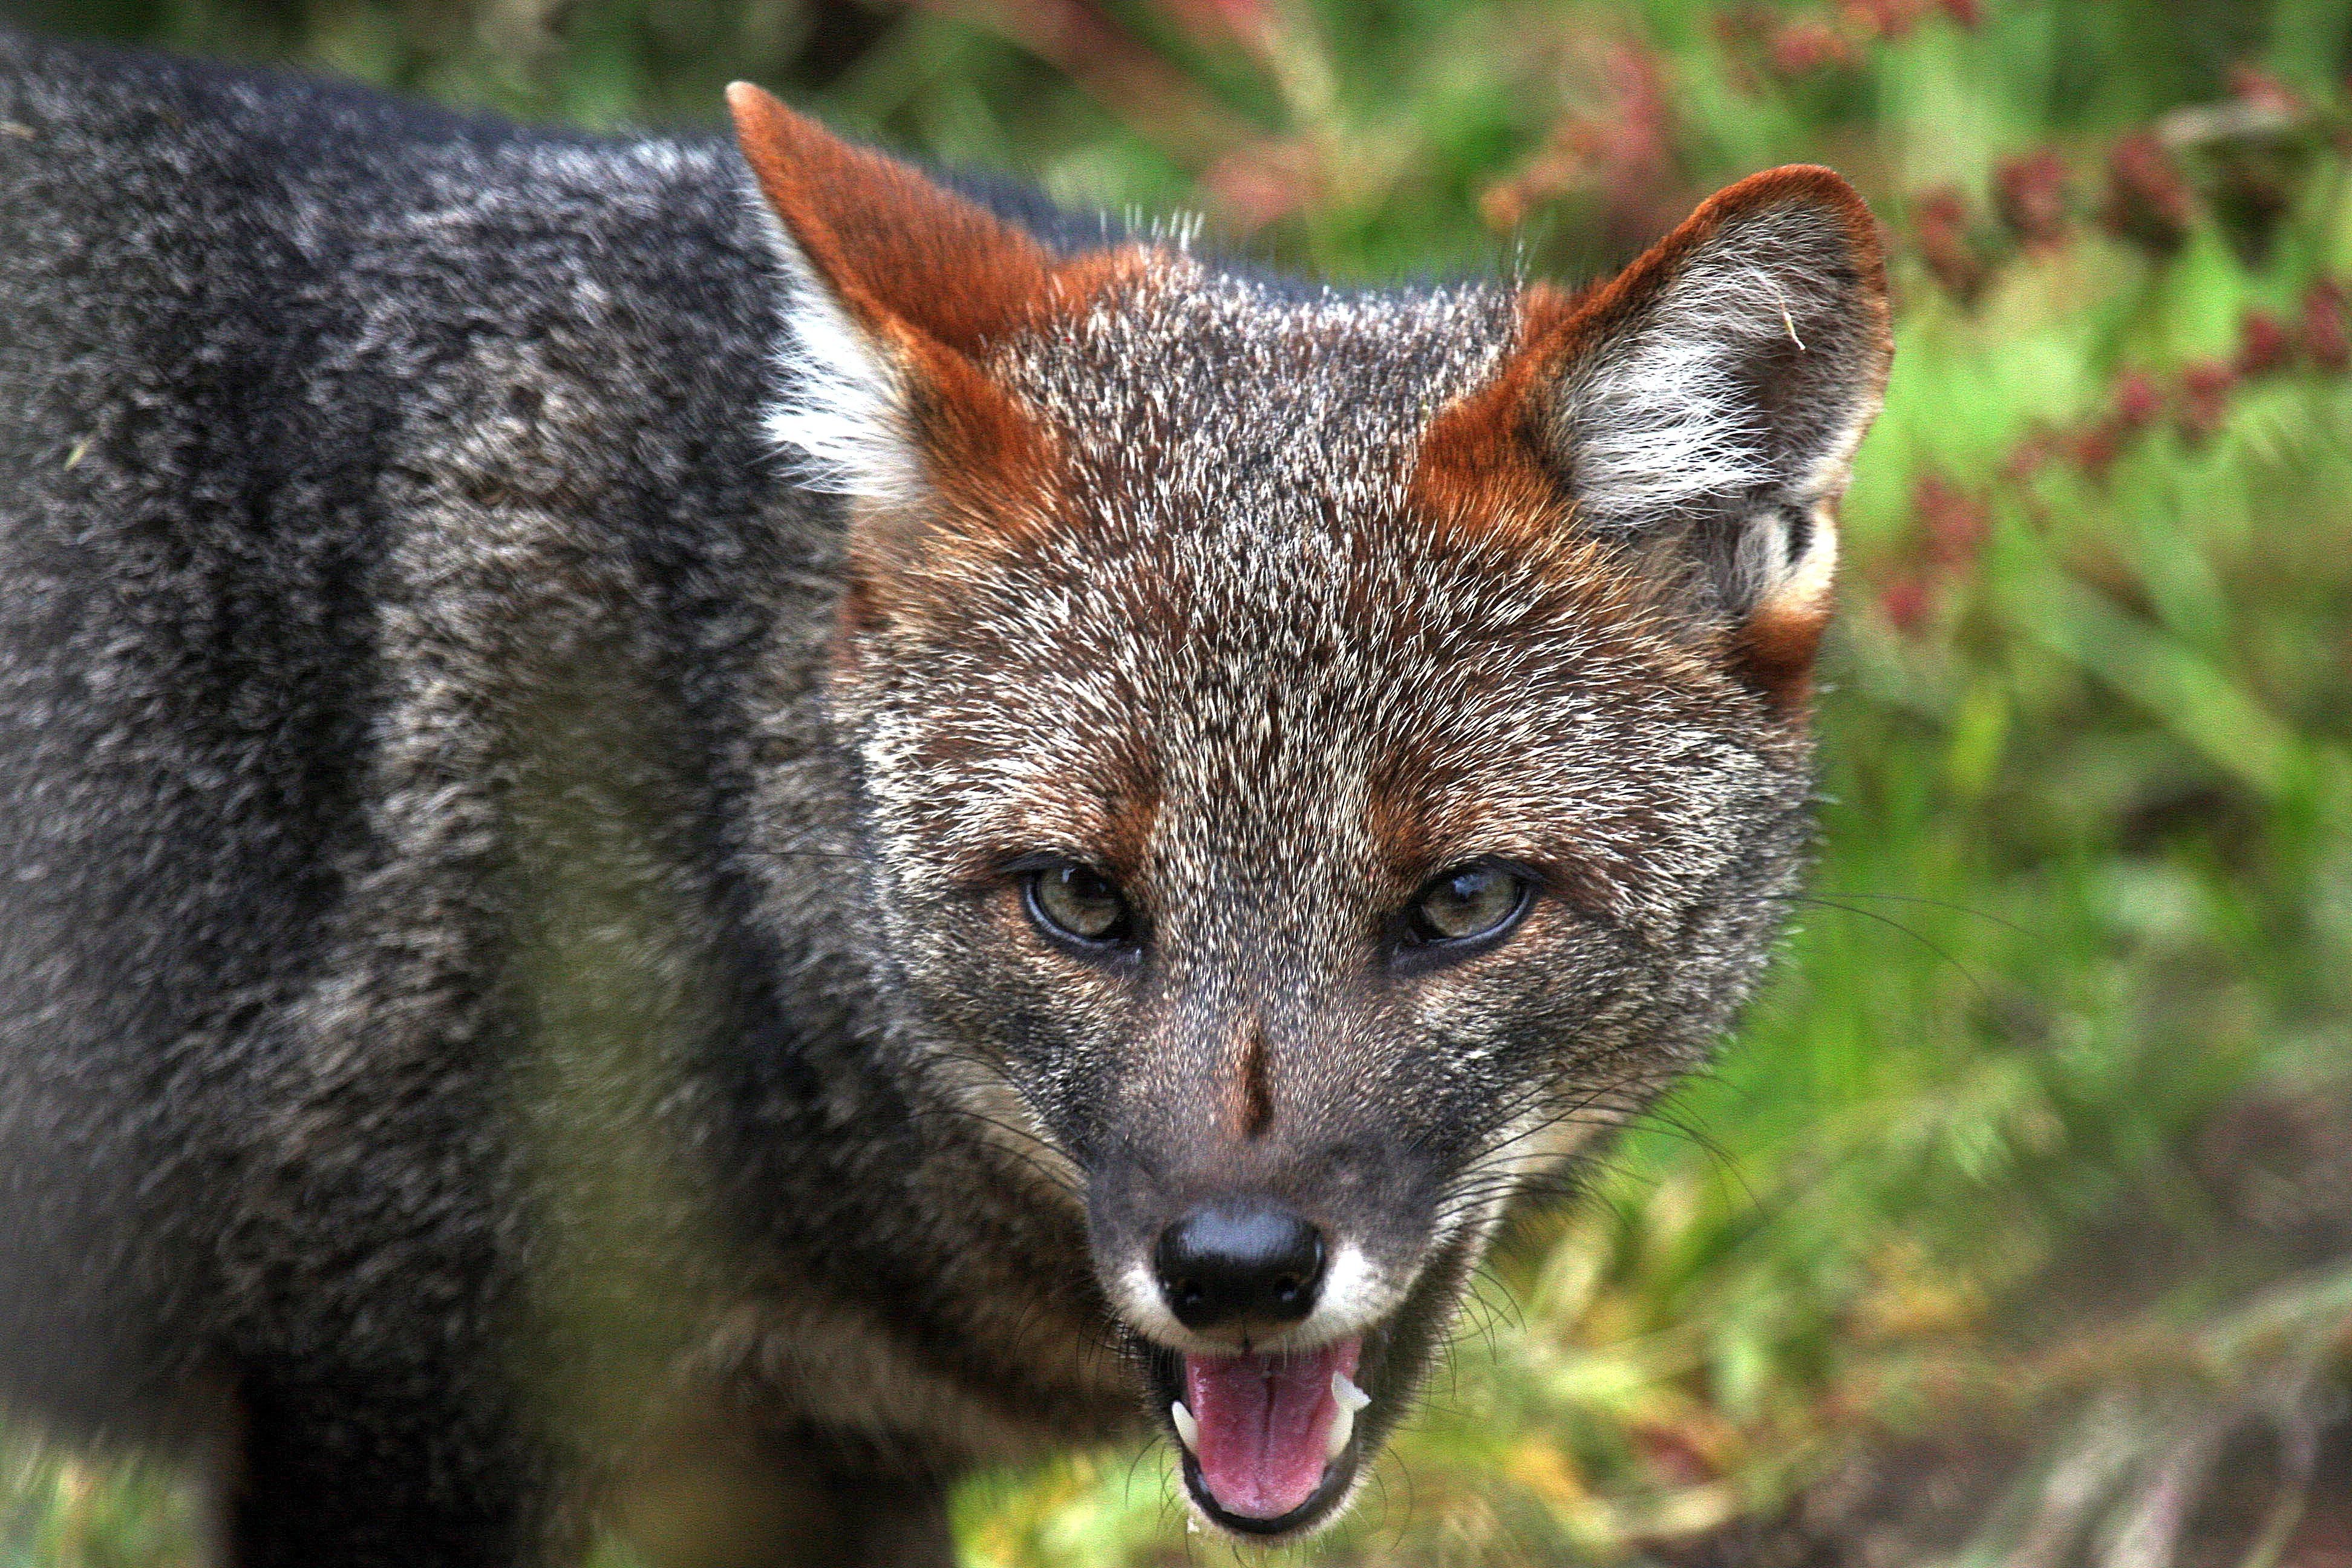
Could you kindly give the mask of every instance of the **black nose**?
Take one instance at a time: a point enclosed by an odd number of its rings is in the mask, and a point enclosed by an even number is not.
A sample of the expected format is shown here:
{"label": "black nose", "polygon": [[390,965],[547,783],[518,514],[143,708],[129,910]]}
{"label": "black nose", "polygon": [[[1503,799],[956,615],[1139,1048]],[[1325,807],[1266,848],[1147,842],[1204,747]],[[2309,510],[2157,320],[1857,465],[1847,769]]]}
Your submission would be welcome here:
{"label": "black nose", "polygon": [[1313,1310],[1325,1264],[1323,1237],[1316,1226],[1291,1210],[1265,1200],[1242,1200],[1196,1207],[1164,1230],[1153,1254],[1156,1274],[1166,1302],[1179,1321],[1193,1331],[1247,1323],[1278,1326],[1303,1320]]}

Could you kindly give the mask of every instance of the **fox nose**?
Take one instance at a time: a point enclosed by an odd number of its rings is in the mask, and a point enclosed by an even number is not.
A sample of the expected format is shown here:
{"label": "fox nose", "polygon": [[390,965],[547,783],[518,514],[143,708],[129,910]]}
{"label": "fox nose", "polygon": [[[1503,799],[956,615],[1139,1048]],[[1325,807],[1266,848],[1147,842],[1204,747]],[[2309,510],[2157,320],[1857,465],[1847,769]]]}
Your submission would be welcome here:
{"label": "fox nose", "polygon": [[1153,1253],[1156,1277],[1169,1309],[1182,1325],[1197,1331],[1238,1325],[1282,1326],[1303,1320],[1313,1310],[1325,1267],[1325,1247],[1320,1230],[1298,1214],[1264,1199],[1206,1205],[1185,1215],[1164,1229]]}

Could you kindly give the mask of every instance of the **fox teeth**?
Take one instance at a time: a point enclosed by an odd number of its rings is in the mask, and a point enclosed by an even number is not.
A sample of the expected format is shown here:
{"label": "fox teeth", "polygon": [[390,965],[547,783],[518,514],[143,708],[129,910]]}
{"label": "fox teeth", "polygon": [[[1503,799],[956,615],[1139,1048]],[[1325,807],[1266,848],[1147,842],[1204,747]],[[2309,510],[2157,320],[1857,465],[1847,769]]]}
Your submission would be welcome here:
{"label": "fox teeth", "polygon": [[1342,1403],[1337,1409],[1330,1426],[1328,1429],[1325,1447],[1327,1462],[1335,1461],[1345,1450],[1352,1437],[1356,1412]]}
{"label": "fox teeth", "polygon": [[1341,1372],[1333,1371],[1330,1385],[1336,1407],[1334,1418],[1327,1433],[1326,1445],[1327,1461],[1336,1460],[1351,1440],[1357,1413],[1370,1403],[1370,1397]]}
{"label": "fox teeth", "polygon": [[1184,1447],[1189,1451],[1198,1455],[1199,1428],[1197,1420],[1181,1401],[1171,1403],[1170,1413],[1171,1422]]}

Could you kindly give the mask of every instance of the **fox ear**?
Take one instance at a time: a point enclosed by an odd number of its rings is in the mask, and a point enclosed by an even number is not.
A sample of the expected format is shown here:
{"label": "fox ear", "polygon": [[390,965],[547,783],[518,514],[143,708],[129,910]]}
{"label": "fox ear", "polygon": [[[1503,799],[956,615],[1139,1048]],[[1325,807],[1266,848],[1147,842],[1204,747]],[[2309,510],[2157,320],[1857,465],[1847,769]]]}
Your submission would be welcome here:
{"label": "fox ear", "polygon": [[786,308],[795,342],[792,391],[769,415],[771,434],[802,457],[806,479],[835,492],[901,506],[928,492],[930,473],[967,479],[1034,463],[1036,433],[1012,399],[978,365],[992,344],[1084,302],[1116,272],[1104,257],[1061,258],[1027,234],[896,160],[843,141],[755,86],[739,81],[727,90],[742,152],[781,229],[795,287]]}
{"label": "fox ear", "polygon": [[1757,174],[1721,192],[1610,283],[1574,300],[1553,295],[1549,324],[1530,302],[1528,352],[1535,357],[1532,420],[1556,469],[1565,475],[1585,527],[1627,536],[1678,526],[1699,553],[1720,609],[1747,627],[1748,647],[1770,682],[1801,681],[1826,616],[1836,554],[1834,505],[1845,489],[1852,455],[1879,408],[1891,354],[1885,274],[1874,220],[1851,185],[1829,169],[1796,165]]}

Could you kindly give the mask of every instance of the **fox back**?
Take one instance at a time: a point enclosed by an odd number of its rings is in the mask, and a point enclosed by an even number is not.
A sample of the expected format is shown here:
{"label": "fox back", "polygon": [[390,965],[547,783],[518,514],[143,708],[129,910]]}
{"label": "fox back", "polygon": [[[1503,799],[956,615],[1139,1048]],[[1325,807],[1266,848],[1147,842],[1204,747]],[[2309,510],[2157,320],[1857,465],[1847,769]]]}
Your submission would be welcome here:
{"label": "fox back", "polygon": [[225,1549],[241,1563],[530,1563],[574,1552],[593,1517],[646,1521],[691,1493],[717,1530],[694,1562],[946,1561],[943,1487],[970,1467],[1152,1426],[1177,1443],[1190,1506],[1218,1530],[1279,1539],[1335,1519],[1421,1383],[1503,1215],[1712,1048],[1760,974],[1810,843],[1809,669],[1831,605],[1836,504],[1887,368],[1885,288],[1869,215],[1827,170],[1775,170],[1725,191],[1616,279],[1576,292],[1522,279],[1356,292],[1276,279],[996,186],[939,182],[736,88],[736,144],[533,134],[289,81],[0,39],[0,1190],[37,1223],[0,1236],[0,1394],[68,1431],[192,1447],[225,1474]]}

